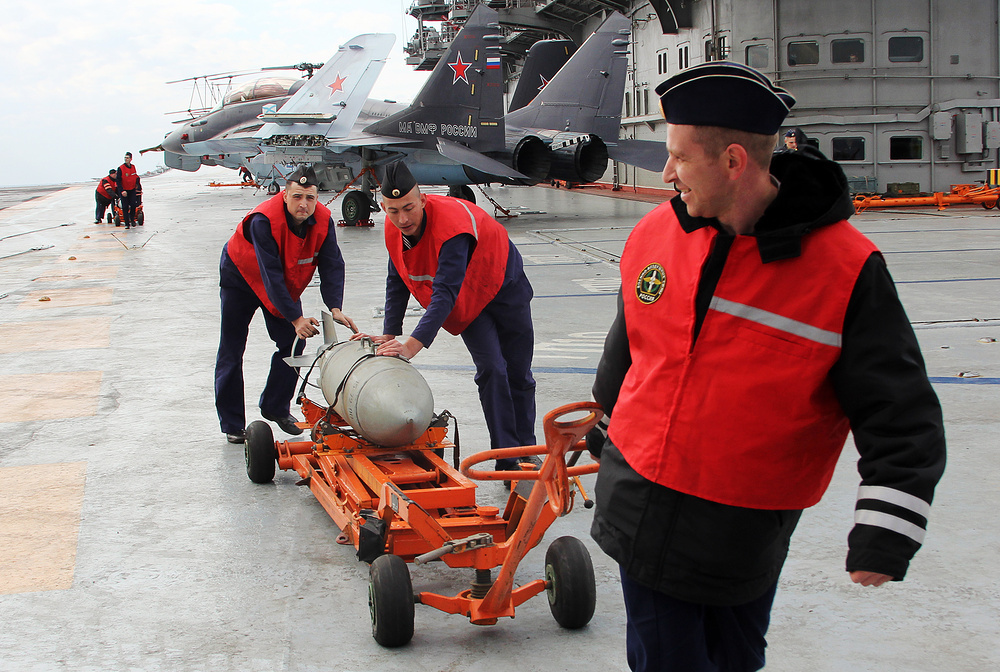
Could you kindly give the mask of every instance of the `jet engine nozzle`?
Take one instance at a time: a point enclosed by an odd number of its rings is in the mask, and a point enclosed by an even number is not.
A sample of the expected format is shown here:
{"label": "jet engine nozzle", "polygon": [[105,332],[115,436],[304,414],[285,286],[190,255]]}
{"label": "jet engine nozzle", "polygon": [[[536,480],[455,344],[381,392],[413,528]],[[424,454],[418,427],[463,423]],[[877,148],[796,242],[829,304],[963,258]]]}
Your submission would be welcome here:
{"label": "jet engine nozzle", "polygon": [[583,135],[568,133],[558,133],[550,145],[552,160],[549,178],[581,183],[595,182],[606,172],[609,159],[608,147],[601,138],[593,134]]}
{"label": "jet engine nozzle", "polygon": [[396,357],[376,356],[371,341],[363,339],[337,344],[324,353],[320,365],[320,386],[328,404],[364,438],[377,446],[395,447],[410,444],[426,431],[433,417],[433,396],[425,378],[407,361]]}

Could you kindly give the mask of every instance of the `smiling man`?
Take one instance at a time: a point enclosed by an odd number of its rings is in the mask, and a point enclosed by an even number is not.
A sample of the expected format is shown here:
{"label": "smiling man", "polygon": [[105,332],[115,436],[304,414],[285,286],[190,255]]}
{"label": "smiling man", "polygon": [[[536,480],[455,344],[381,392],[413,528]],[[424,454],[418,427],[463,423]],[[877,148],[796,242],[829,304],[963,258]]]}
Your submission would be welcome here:
{"label": "smiling man", "polygon": [[667,125],[668,160],[662,176],[679,194],[644,218],[631,233],[619,262],[622,282],[618,314],[607,337],[592,393],[610,416],[606,437],[595,428],[587,442],[601,456],[592,536],[619,565],[627,616],[627,660],[632,670],[683,670],[687,672],[748,672],[763,667],[766,631],[779,575],[802,510],[820,501],[850,430],[858,450],[861,481],[846,565],[850,580],[867,587],[902,580],[924,537],[930,505],[946,459],[941,408],[928,380],[917,342],[879,250],[846,220],[854,211],[842,169],[813,150],[772,155],[779,128],[795,99],[755,70],[726,61],[689,67],[656,88]]}
{"label": "smiling man", "polygon": [[335,320],[357,331],[354,321],[342,313],[345,273],[345,264],[338,246],[330,211],[318,201],[317,179],[312,167],[300,166],[288,177],[285,189],[247,214],[223,249],[220,265],[221,333],[215,376],[216,404],[221,427],[231,444],[245,441],[245,410],[242,366],[250,322],[258,309],[262,309],[267,331],[276,348],[272,356],[269,375],[259,402],[262,417],[276,423],[284,432],[295,435],[302,433],[289,411],[297,374],[282,359],[289,356],[296,335],[302,340],[295,354],[301,354],[305,339],[319,333],[317,319],[303,316],[300,297],[318,269],[322,298]]}

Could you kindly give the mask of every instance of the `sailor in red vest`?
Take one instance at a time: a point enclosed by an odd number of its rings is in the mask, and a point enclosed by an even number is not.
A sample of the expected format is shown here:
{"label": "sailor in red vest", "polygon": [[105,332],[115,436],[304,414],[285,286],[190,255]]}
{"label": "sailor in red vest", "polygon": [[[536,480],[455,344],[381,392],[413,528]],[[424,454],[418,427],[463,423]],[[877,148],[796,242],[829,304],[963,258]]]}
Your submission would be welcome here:
{"label": "sailor in red vest", "polygon": [[[382,190],[386,218],[384,235],[389,256],[383,335],[373,337],[379,344],[376,354],[409,357],[430,346],[441,328],[463,338],[476,367],[475,379],[493,448],[535,445],[535,382],[531,373],[534,334],[529,304],[534,292],[525,274],[521,255],[498,222],[472,203],[451,197],[422,194],[406,165],[399,161],[386,167]],[[426,310],[411,334],[400,339],[405,311],[411,293]],[[497,461],[497,470],[516,470],[516,459]]]}
{"label": "sailor in red vest", "polygon": [[302,433],[290,411],[290,405],[297,377],[296,372],[281,360],[289,355],[296,335],[301,339],[295,354],[300,354],[307,338],[319,333],[317,319],[303,316],[300,297],[318,269],[322,299],[336,320],[357,332],[355,323],[342,312],[345,272],[345,264],[337,242],[330,211],[318,201],[318,185],[314,169],[302,165],[288,177],[285,189],[247,214],[223,249],[220,265],[221,335],[215,374],[216,404],[222,430],[231,444],[245,442],[245,408],[242,366],[250,322],[257,310],[261,309],[269,336],[277,347],[271,359],[269,376],[259,402],[262,417],[274,422],[286,433],[296,435]]}
{"label": "sailor in red vest", "polygon": [[140,202],[141,184],[136,169],[132,164],[132,152],[126,152],[124,156],[124,162],[117,170],[118,179],[117,184],[117,191],[122,211],[122,219],[126,229],[137,226],[135,215],[136,208]]}
{"label": "sailor in red vest", "polygon": [[627,618],[627,660],[632,670],[751,671],[764,666],[765,635],[780,571],[802,510],[817,503],[828,485],[849,431],[854,434],[861,480],[845,566],[851,581],[869,587],[902,580],[924,537],[931,501],[946,460],[942,410],[928,379],[918,344],[880,252],[846,220],[854,211],[843,171],[814,150],[772,155],[778,130],[795,99],[755,70],[730,62],[713,62],[685,69],[656,88],[667,125],[668,160],[662,178],[680,193],[648,214],[631,233],[619,262],[622,282],[618,314],[608,334],[592,392],[610,416],[606,437],[593,430],[587,444],[601,450],[592,536],[620,566]]}
{"label": "sailor in red vest", "polygon": [[95,191],[96,208],[95,213],[95,223],[102,223],[107,207],[113,203],[116,186],[116,180],[117,172],[114,168],[109,170],[109,174],[101,179]]}

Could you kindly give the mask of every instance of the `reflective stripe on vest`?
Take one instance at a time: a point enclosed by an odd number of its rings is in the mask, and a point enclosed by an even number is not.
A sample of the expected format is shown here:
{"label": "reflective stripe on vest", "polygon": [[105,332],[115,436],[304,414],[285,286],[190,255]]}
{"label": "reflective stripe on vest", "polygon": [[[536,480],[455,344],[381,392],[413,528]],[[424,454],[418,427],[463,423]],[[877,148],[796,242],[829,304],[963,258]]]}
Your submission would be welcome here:
{"label": "reflective stripe on vest", "polygon": [[834,332],[820,329],[811,325],[751,306],[730,301],[716,296],[711,301],[710,308],[717,311],[739,317],[819,343],[839,348],[841,344],[841,334]]}

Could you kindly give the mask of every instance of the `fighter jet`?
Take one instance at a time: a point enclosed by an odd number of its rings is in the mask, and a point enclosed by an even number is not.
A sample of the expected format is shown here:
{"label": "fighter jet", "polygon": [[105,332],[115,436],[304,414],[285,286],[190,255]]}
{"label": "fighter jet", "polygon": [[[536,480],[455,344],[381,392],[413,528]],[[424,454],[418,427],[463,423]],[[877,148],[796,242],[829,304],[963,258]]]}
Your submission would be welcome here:
{"label": "fighter jet", "polygon": [[[372,196],[383,166],[402,157],[420,185],[449,185],[452,195],[473,196],[467,185],[482,183],[529,185],[553,178],[586,183],[603,176],[610,158],[660,171],[666,158],[662,143],[618,140],[630,21],[614,12],[572,57],[564,47],[564,66],[555,74],[543,69],[539,79],[549,82],[526,105],[504,116],[503,89],[498,12],[479,4],[411,104],[368,100],[362,104],[346,95],[353,81],[330,62],[275,113],[261,115],[264,126],[255,133],[189,144],[186,151],[206,155],[259,151],[248,163],[257,180],[276,192],[283,178],[296,164],[312,163],[321,181],[321,189],[345,192],[341,207],[346,223],[354,223],[379,209]],[[349,49],[367,35],[357,37],[340,50]],[[354,78],[353,85],[361,87],[361,78]]]}
{"label": "fighter jet", "polygon": [[167,134],[159,146],[140,150],[143,154],[150,151],[164,151],[164,163],[169,167],[191,172],[196,171],[203,165],[213,166],[218,165],[236,169],[242,164],[243,155],[226,153],[209,155],[190,154],[186,149],[187,144],[211,138],[224,137],[232,133],[254,132],[263,125],[257,118],[269,105],[276,109],[283,105],[305,82],[294,78],[269,76],[254,80],[237,88],[221,98],[213,108],[185,122],[175,130]]}
{"label": "fighter jet", "polygon": [[[296,98],[300,113],[317,124],[326,116],[341,120],[339,124],[328,124],[327,131],[345,125],[349,128],[364,102],[382,68],[395,40],[392,34],[360,35],[347,43],[324,65],[305,63],[290,67],[307,71],[307,79],[268,77],[251,82],[229,93],[209,112],[186,123],[166,136],[160,146],[143,151],[164,151],[166,166],[194,172],[202,165],[217,165],[238,169],[259,152],[254,134],[264,126],[267,115],[273,115],[289,101]],[[341,92],[329,113],[312,114],[308,111],[333,98]],[[313,78],[313,69],[320,70]]]}

